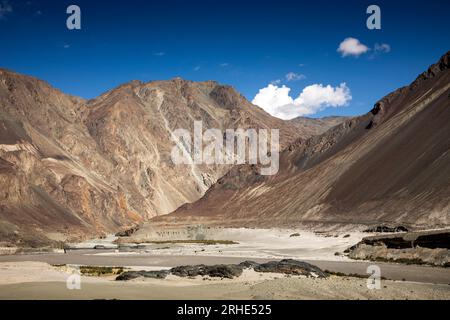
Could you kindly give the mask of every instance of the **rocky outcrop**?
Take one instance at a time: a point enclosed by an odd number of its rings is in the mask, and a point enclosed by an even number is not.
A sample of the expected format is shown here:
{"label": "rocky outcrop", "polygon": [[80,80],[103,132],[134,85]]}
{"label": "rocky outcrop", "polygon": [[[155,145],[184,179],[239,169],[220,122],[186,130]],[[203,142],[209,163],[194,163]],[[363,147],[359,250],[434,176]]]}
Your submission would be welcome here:
{"label": "rocky outcrop", "polygon": [[187,277],[204,276],[224,278],[230,278],[238,277],[242,274],[244,267],[240,265],[229,264],[227,265],[222,264],[220,265],[215,265],[209,266],[205,265],[183,266],[174,267],[170,271],[172,274],[181,277]]}
{"label": "rocky outcrop", "polygon": [[404,232],[408,232],[408,229],[404,226],[390,226],[382,225],[380,226],[375,226],[364,230],[363,232],[370,233],[391,233]]}
{"label": "rocky outcrop", "polygon": [[248,260],[244,261],[238,264],[245,269],[249,269],[254,268],[259,265],[258,263],[253,261]]}
{"label": "rocky outcrop", "polygon": [[412,248],[392,249],[383,244],[375,245],[361,244],[351,249],[348,255],[351,259],[377,261],[394,262],[398,263],[422,265],[423,264],[444,267],[450,267],[450,250],[441,248],[433,249],[417,247]]}
{"label": "rocky outcrop", "polygon": [[326,272],[315,266],[308,263],[291,259],[287,259],[279,261],[273,261],[260,264],[253,261],[245,261],[238,264],[200,265],[177,266],[169,270],[153,271],[128,271],[121,274],[115,280],[130,280],[141,277],[146,278],[156,278],[163,279],[169,274],[181,277],[195,277],[197,276],[227,279],[231,279],[242,275],[244,269],[253,269],[257,272],[263,272],[278,273],[292,275],[324,278],[328,276]]}
{"label": "rocky outcrop", "polygon": [[138,278],[146,278],[161,279],[165,279],[170,272],[169,270],[159,270],[155,271],[126,271],[122,273],[118,276],[116,277],[116,281],[125,281],[132,280]]}
{"label": "rocky outcrop", "polygon": [[324,278],[329,276],[319,268],[311,264],[301,261],[290,259],[285,259],[280,261],[273,261],[265,263],[260,264],[254,267],[254,270],[258,272],[263,272],[280,273],[292,275],[300,275],[314,277]]}
{"label": "rocky outcrop", "polygon": [[450,266],[450,230],[435,230],[433,231],[411,232],[406,233],[377,236],[363,238],[359,243],[346,250],[350,258],[379,261],[388,261],[411,264],[427,264],[448,267]]}
{"label": "rocky outcrop", "polygon": [[450,230],[434,230],[432,231],[410,232],[397,235],[395,234],[380,236],[365,237],[361,241],[362,244],[371,245],[384,245],[388,248],[396,249],[420,247],[433,249],[440,248],[450,249]]}

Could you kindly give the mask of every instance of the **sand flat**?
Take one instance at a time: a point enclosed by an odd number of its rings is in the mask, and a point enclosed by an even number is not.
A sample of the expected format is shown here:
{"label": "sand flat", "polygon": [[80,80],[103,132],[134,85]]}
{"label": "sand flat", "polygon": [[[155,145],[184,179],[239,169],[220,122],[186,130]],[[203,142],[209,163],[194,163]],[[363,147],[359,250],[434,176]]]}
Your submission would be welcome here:
{"label": "sand flat", "polygon": [[[144,228],[130,237],[122,238],[122,243],[127,242],[131,243],[136,242],[142,245],[147,245],[152,255],[189,255],[227,257],[245,257],[251,259],[279,259],[288,258],[314,260],[326,260],[345,261],[349,258],[339,255],[335,255],[336,252],[341,252],[360,241],[364,237],[371,234],[356,231],[348,232],[331,232],[320,234],[302,229],[281,229],[277,228],[267,229],[253,228],[209,228],[201,235],[213,240],[230,240],[238,243],[230,245],[174,244],[152,244],[150,240],[157,241],[170,241],[178,238],[161,235],[158,239],[153,233],[148,234]],[[127,254],[110,252],[102,255]],[[300,236],[291,236],[297,234]]]}

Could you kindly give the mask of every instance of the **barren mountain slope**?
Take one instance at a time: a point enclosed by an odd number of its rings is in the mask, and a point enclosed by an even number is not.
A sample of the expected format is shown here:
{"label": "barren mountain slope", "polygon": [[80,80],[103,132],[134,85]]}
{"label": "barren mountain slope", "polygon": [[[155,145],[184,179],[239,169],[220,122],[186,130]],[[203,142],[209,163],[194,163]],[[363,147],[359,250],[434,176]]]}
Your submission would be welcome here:
{"label": "barren mountain slope", "polygon": [[450,51],[420,76],[409,86],[397,90],[377,102],[371,112],[361,117],[350,119],[321,135],[306,140],[300,139],[287,148],[280,156],[280,173],[270,177],[259,176],[255,167],[249,166],[236,167],[220,180],[198,201],[192,204],[186,204],[170,215],[156,221],[183,223],[204,222],[234,225],[266,226],[308,224],[376,224],[384,222],[403,223],[418,227],[436,227],[450,224]]}
{"label": "barren mountain slope", "polygon": [[298,137],[298,129],[289,123],[273,117],[250,103],[232,88],[212,81],[197,83],[178,79],[145,83],[135,81],[125,84],[90,101],[64,94],[41,80],[0,69],[0,241],[36,245],[49,242],[47,238],[58,239],[101,234],[127,228],[156,215],[169,213],[184,203],[196,201],[220,177],[229,170],[229,166],[195,165],[174,166],[170,157],[173,130],[180,128],[192,131],[194,120],[201,120],[204,128],[255,128],[280,129],[280,137],[283,147]]}
{"label": "barren mountain slope", "polygon": [[308,138],[317,135],[321,134],[349,119],[349,117],[335,116],[329,116],[331,117],[318,118],[298,117],[288,121],[295,126],[298,130],[299,136],[303,138]]}

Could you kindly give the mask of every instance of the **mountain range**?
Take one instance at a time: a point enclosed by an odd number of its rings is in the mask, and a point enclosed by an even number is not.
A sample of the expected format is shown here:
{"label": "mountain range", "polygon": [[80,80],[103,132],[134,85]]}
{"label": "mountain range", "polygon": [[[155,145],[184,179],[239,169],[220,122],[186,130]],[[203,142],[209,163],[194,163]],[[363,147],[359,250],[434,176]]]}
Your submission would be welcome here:
{"label": "mountain range", "polygon": [[114,232],[134,226],[159,215],[170,213],[183,204],[196,201],[221,177],[230,169],[230,165],[199,165],[175,166],[170,157],[173,144],[173,131],[177,128],[192,130],[194,121],[202,121],[203,127],[224,129],[251,128],[280,129],[280,143],[283,149],[301,135],[310,136],[326,130],[338,122],[340,117],[327,120],[301,119],[289,122],[272,117],[260,108],[251,104],[233,88],[213,81],[201,82],[186,81],[178,78],[168,81],[153,81],[147,83],[132,81],[107,92],[92,100],[66,95],[42,80],[0,69],[0,240],[10,243],[37,246],[60,240],[75,239]]}
{"label": "mountain range", "polygon": [[[449,68],[450,52],[446,54],[408,86],[398,89],[377,102],[370,112],[357,118],[333,117],[319,119],[299,118],[287,121],[273,117],[248,101],[233,88],[213,81],[195,82],[178,79],[148,82],[132,81],[90,100],[68,95],[35,78],[0,69],[0,241],[7,244],[39,246],[57,241],[68,241],[120,231],[149,221],[182,224],[199,223],[244,226],[288,226],[304,224],[363,225],[394,222],[423,227],[448,225],[450,217],[450,77]],[[174,130],[178,128],[193,130],[194,121],[202,121],[204,128],[232,129],[243,128],[279,129],[281,148],[279,173],[273,176],[260,176],[257,165],[174,165],[170,158]]]}

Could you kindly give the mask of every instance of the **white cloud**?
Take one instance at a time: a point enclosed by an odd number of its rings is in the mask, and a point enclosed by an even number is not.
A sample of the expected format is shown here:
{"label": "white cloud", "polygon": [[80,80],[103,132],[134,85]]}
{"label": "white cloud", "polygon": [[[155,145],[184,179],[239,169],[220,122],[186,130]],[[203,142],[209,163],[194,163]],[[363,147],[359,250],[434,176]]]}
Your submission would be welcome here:
{"label": "white cloud", "polygon": [[341,42],[337,51],[341,53],[343,57],[350,56],[358,56],[365,53],[370,50],[367,46],[361,43],[358,39],[349,37],[345,39],[345,40]]}
{"label": "white cloud", "polygon": [[270,84],[275,85],[277,85],[281,83],[281,79],[277,79],[272,81],[271,80]]}
{"label": "white cloud", "polygon": [[163,52],[157,52],[153,54],[156,56],[163,56],[167,53]]}
{"label": "white cloud", "polygon": [[291,81],[296,81],[301,80],[306,78],[306,76],[302,74],[298,74],[294,72],[289,72],[285,77],[288,82]]}
{"label": "white cloud", "polygon": [[372,53],[369,57],[370,60],[374,59],[380,55],[382,54],[389,53],[391,50],[391,48],[389,44],[384,43],[380,44],[376,43],[374,46],[373,52]]}
{"label": "white cloud", "polygon": [[4,19],[8,14],[13,12],[13,8],[12,7],[9,3],[8,1],[2,1],[4,2],[0,3],[0,20]]}
{"label": "white cloud", "polygon": [[378,52],[383,53],[388,53],[392,50],[391,49],[390,45],[385,43],[381,44],[376,43],[374,49],[374,50],[377,54]]}
{"label": "white cloud", "polygon": [[350,90],[345,83],[341,83],[338,87],[333,87],[330,85],[324,86],[321,84],[315,84],[305,87],[298,97],[295,99],[290,96],[291,89],[284,85],[281,87],[271,84],[264,88],[260,89],[258,94],[254,98],[252,103],[262,108],[271,115],[285,120],[292,119],[299,116],[312,115],[329,107],[341,107],[347,105],[352,98]]}
{"label": "white cloud", "polygon": [[194,71],[198,71],[202,68],[200,66],[196,66],[195,68],[194,66]]}
{"label": "white cloud", "polygon": [[67,49],[71,47],[71,45],[69,44],[64,44],[63,47],[65,49]]}
{"label": "white cloud", "polygon": [[223,67],[228,67],[229,65],[229,63],[221,63],[220,66]]}

